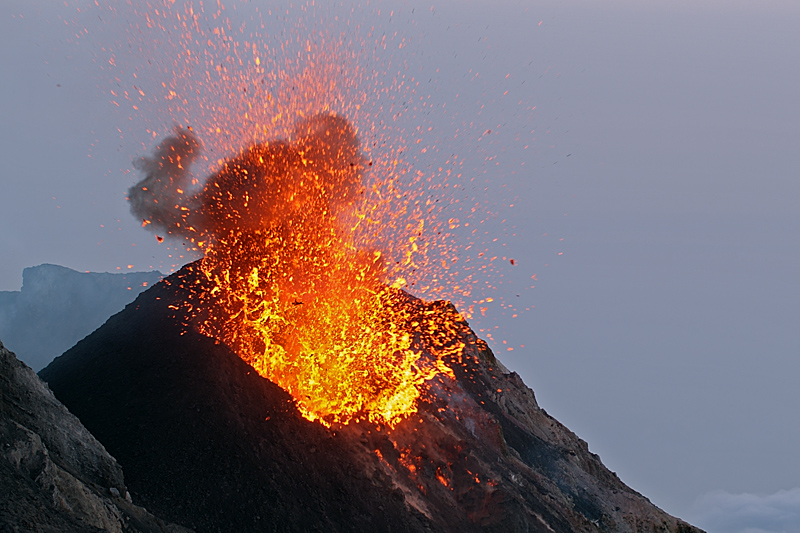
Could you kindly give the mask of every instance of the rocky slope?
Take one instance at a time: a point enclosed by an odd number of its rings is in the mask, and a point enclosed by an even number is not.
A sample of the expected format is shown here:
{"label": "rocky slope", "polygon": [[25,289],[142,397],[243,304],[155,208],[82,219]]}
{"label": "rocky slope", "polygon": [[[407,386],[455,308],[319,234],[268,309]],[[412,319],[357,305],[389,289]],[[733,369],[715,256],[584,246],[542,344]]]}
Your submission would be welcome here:
{"label": "rocky slope", "polygon": [[[302,419],[288,394],[256,373],[225,346],[197,333],[186,309],[202,279],[191,264],[147,292],[40,373],[57,395],[124,466],[132,496],[162,517],[204,531],[406,531],[693,532],[699,530],[667,514],[621,482],[580,439],[537,406],[534,395],[515,373],[509,373],[447,302],[426,303],[408,296],[408,303],[420,314],[443,313],[451,317],[453,341],[467,345],[462,357],[448,361],[456,376],[434,380],[418,412],[391,431],[364,423],[332,429]],[[420,349],[425,349],[425,338],[416,339]]]}
{"label": "rocky slope", "polygon": [[102,324],[111,315],[120,311],[142,291],[158,282],[163,276],[157,271],[118,274],[104,273],[83,273],[61,266],[44,264],[24,269],[22,291],[0,291],[0,338],[30,366],[36,370],[43,368],[52,360]]}
{"label": "rocky slope", "polygon": [[84,532],[88,531],[137,532],[180,532],[189,530],[163,522],[143,509],[132,504],[120,465],[65,407],[55,399],[52,393],[30,368],[20,361],[0,343],[0,477],[3,489],[0,493],[0,531]]}

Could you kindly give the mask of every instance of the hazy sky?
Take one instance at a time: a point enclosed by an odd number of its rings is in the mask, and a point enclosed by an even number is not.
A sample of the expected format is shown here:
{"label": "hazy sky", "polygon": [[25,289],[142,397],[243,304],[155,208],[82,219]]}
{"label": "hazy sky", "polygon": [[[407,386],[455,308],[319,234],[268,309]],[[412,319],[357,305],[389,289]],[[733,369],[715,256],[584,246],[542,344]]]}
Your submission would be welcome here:
{"label": "hazy sky", "polygon": [[[713,531],[800,531],[800,386],[800,178],[800,3],[786,2],[630,2],[534,2],[386,3],[379,16],[374,8],[341,13],[409,37],[397,57],[429,83],[419,90],[436,104],[445,103],[450,113],[410,117],[448,132],[442,146],[467,157],[467,167],[489,185],[485,200],[494,221],[484,224],[518,263],[497,290],[501,298],[536,307],[513,320],[494,307],[474,327],[495,328],[497,355],[535,390],[540,405],[578,434],[621,479],[667,511]],[[124,43],[127,19],[104,20],[95,13],[44,1],[5,0],[0,8],[0,153],[3,163],[0,203],[0,290],[19,290],[23,267],[49,262],[87,271],[170,269],[182,263],[180,247],[161,246],[129,214],[124,192],[137,179],[130,162],[153,146],[145,118],[166,133],[174,118],[134,115],[109,103],[114,74],[102,45]],[[475,123],[456,140],[450,135],[455,123]],[[436,154],[416,163],[436,165]]]}

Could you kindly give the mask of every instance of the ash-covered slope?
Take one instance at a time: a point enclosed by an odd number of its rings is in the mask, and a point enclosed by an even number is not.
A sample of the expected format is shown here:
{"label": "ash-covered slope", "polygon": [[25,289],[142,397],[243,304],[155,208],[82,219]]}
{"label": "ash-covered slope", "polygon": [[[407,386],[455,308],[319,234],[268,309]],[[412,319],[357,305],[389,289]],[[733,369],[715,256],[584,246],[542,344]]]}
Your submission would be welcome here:
{"label": "ash-covered slope", "polygon": [[364,422],[332,430],[302,418],[287,393],[260,376],[225,346],[196,333],[184,308],[201,280],[192,264],[141,295],[136,301],[41,372],[53,391],[123,465],[133,497],[164,518],[204,531],[547,531],[690,532],[699,530],[665,513],[620,481],[581,440],[537,406],[533,393],[514,372],[509,374],[446,302],[425,303],[410,297],[407,303],[419,311],[449,314],[456,332],[453,341],[467,344],[462,359],[448,361],[457,377],[436,379],[418,413],[388,432]]}
{"label": "ash-covered slope", "polygon": [[0,343],[0,488],[0,531],[87,532],[173,532],[188,531],[183,528],[165,523],[131,503],[124,481],[122,469],[104,448],[58,400],[29,367],[22,363]]}
{"label": "ash-covered slope", "polygon": [[160,272],[100,273],[82,273],[59,265],[43,264],[24,269],[22,291],[0,291],[0,336],[9,348],[15,351],[19,357],[35,370],[40,369],[102,324],[111,315],[120,311],[142,291],[158,282],[163,276]]}

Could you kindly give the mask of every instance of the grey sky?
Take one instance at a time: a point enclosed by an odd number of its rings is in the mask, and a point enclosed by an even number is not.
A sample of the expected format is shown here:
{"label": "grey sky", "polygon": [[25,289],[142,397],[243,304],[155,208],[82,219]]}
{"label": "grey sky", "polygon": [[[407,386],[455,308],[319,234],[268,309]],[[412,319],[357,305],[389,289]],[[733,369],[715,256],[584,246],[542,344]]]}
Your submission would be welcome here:
{"label": "grey sky", "polygon": [[[765,506],[789,506],[793,523],[777,523],[766,513],[751,527],[797,529],[800,433],[798,376],[800,372],[800,185],[798,163],[800,152],[800,5],[795,2],[629,2],[542,2],[396,3],[391,23],[385,13],[374,22],[413,37],[405,54],[429,85],[422,93],[452,109],[452,115],[418,117],[449,135],[454,125],[475,120],[473,131],[443,145],[466,156],[473,172],[485,176],[491,189],[484,201],[501,216],[484,226],[499,236],[518,266],[506,269],[499,296],[536,308],[513,320],[495,307],[473,325],[484,329],[504,326],[494,333],[496,353],[536,391],[540,404],[584,439],[624,481],[670,513],[720,531],[739,531],[717,511],[747,504],[747,492]],[[94,271],[162,269],[183,263],[180,246],[162,246],[129,215],[124,192],[135,180],[130,161],[153,146],[142,125],[108,102],[109,75],[99,43],[115,40],[112,22],[80,21],[74,10],[48,2],[10,0],[0,6],[0,90],[2,181],[0,200],[0,290],[19,290],[22,268],[45,262]],[[93,33],[74,42],[70,36],[85,26]],[[471,68],[482,76],[464,81]],[[416,164],[435,165],[431,155]],[[494,132],[479,142],[485,127]],[[533,273],[535,289],[525,290]],[[502,338],[516,349],[507,353]],[[164,116],[162,132],[173,119]],[[485,154],[498,155],[489,165]]]}

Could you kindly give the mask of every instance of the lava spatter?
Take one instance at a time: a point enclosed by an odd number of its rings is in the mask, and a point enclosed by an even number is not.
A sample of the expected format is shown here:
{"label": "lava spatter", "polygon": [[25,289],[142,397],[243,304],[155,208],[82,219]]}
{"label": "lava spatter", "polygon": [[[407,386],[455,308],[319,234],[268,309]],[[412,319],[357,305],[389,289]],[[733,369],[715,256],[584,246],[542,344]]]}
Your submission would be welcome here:
{"label": "lava spatter", "polygon": [[133,199],[144,197],[142,204],[150,206],[153,226],[188,237],[206,251],[201,267],[212,288],[200,296],[208,311],[200,322],[200,331],[227,343],[254,369],[292,394],[305,417],[328,425],[362,419],[392,426],[413,411],[427,381],[440,373],[453,374],[435,350],[423,350],[416,345],[419,336],[436,336],[437,328],[430,318],[417,318],[400,290],[389,283],[383,250],[358,248],[355,237],[356,200],[363,188],[363,175],[367,166],[354,127],[341,116],[325,113],[297,120],[291,139],[277,139],[250,146],[241,155],[226,160],[219,171],[206,179],[201,189],[191,196],[182,190],[183,164],[197,147],[197,141],[185,134],[165,143],[148,163],[153,172],[130,191]]}

